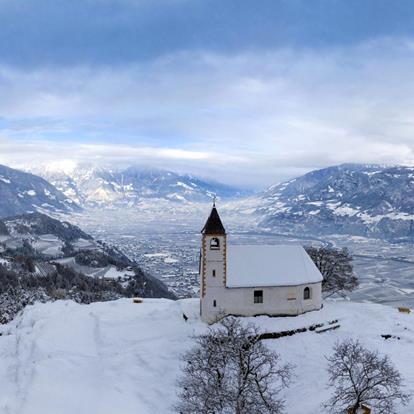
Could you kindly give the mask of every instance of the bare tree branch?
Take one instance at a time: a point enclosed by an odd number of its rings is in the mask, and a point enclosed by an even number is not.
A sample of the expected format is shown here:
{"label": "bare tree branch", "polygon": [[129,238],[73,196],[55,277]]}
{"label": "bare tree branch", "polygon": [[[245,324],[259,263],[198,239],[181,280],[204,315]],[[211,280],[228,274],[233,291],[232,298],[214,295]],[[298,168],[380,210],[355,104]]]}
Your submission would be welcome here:
{"label": "bare tree branch", "polygon": [[323,276],[322,288],[325,298],[337,294],[342,296],[347,292],[354,290],[358,285],[358,280],[353,271],[352,257],[347,249],[336,249],[324,247],[319,248],[315,247],[308,247],[305,249]]}
{"label": "bare tree branch", "polygon": [[411,396],[403,391],[402,378],[387,356],[381,356],[375,351],[371,351],[365,348],[357,341],[349,339],[335,345],[333,355],[327,358],[328,362],[329,386],[334,389],[331,398],[324,406],[332,413],[343,413],[349,411],[355,414],[362,403],[369,405],[379,414],[395,414],[395,402],[398,401],[405,406]]}
{"label": "bare tree branch", "polygon": [[289,385],[292,367],[288,365],[282,365],[278,354],[269,350],[260,339],[260,331],[252,324],[245,326],[235,317],[227,317],[210,329],[207,334],[196,337],[196,346],[185,354],[183,358],[183,374],[178,383],[180,388],[179,402],[175,408],[176,412],[186,414],[275,414],[283,412],[284,402],[279,396],[280,390]]}

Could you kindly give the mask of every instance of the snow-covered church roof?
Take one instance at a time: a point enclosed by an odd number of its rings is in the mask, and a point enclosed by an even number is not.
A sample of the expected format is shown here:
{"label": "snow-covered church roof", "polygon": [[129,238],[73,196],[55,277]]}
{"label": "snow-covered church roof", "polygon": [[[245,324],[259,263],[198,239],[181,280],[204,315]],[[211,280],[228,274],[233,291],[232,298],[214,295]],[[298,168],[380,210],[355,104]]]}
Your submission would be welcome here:
{"label": "snow-covered church roof", "polygon": [[296,245],[227,245],[227,287],[259,287],[282,286],[293,286],[321,282],[323,277],[311,259],[302,246]]}

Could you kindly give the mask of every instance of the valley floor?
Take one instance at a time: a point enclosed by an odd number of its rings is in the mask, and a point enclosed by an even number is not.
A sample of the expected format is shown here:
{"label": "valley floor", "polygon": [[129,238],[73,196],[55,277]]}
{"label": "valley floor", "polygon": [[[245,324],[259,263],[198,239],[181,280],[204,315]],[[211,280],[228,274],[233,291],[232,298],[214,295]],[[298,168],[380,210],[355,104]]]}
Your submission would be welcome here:
{"label": "valley floor", "polygon": [[[172,211],[168,209],[155,210],[148,205],[148,209],[130,210],[92,210],[64,218],[75,223],[95,237],[117,247],[130,258],[135,261],[146,271],[163,281],[179,298],[198,297],[199,281],[198,272],[199,262],[200,230],[212,206],[204,204],[187,206],[187,210]],[[304,236],[272,233],[261,230],[248,214],[241,214],[237,209],[231,211],[232,204],[225,204],[220,211],[227,230],[229,243],[238,244],[295,244],[319,246],[323,245],[349,249],[354,260],[354,270],[360,282],[359,287],[349,295],[352,300],[387,304],[393,306],[403,306],[414,307],[414,252],[412,243],[391,243],[385,240],[345,235],[316,236],[311,234]]]}
{"label": "valley floor", "polygon": [[[117,301],[82,305],[69,301],[60,301],[27,307],[23,314],[9,324],[0,327],[0,413],[8,414],[170,414],[176,397],[175,383],[180,371],[180,355],[192,345],[192,336],[205,330],[206,326],[198,319],[199,303],[197,299],[174,301],[159,299],[145,299],[142,304],[134,304],[131,300],[123,299]],[[359,338],[364,345],[388,354],[402,374],[408,389],[414,391],[414,315],[398,313],[396,309],[376,304],[328,301],[322,310],[295,317],[275,318],[261,317],[244,319],[259,325],[263,331],[280,331],[338,319],[341,326],[336,330],[323,333],[307,332],[280,339],[266,340],[267,345],[280,353],[283,361],[296,364],[294,383],[284,394],[287,414],[320,414],[320,404],[328,398],[325,354],[329,355],[335,342],[348,337]],[[414,399],[408,407],[399,409],[399,413],[414,412]],[[380,334],[391,334],[401,338],[384,340]],[[183,312],[189,317],[188,323],[183,320]]]}

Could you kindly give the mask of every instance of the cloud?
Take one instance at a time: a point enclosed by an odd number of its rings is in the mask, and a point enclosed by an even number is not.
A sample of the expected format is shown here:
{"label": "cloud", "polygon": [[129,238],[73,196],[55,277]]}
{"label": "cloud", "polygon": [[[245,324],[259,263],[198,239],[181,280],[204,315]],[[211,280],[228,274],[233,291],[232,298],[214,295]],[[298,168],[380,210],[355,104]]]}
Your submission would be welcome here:
{"label": "cloud", "polygon": [[210,152],[190,151],[165,147],[145,147],[136,145],[114,144],[78,144],[75,149],[72,143],[55,143],[48,141],[18,141],[0,138],[0,163],[6,163],[17,168],[46,164],[58,169],[63,165],[67,168],[74,169],[77,163],[83,163],[88,162],[112,166],[123,165],[135,165],[165,167],[180,169],[186,164],[190,167],[202,162],[217,166],[223,166],[230,162],[242,164],[249,161],[241,157]]}
{"label": "cloud", "polygon": [[29,70],[5,65],[0,67],[0,132],[3,139],[0,143],[0,162],[16,165],[26,160],[89,159],[101,162],[130,163],[138,162],[200,174],[231,183],[259,187],[320,167],[345,162],[414,163],[414,85],[412,81],[414,70],[414,44],[410,38],[383,38],[358,45],[319,50],[271,49],[225,54],[202,50],[175,53],[144,62],[112,66],[41,67]]}
{"label": "cloud", "polygon": [[62,67],[81,65],[103,65],[114,66],[152,60],[158,57],[187,50],[208,50],[217,54],[240,53],[246,50],[265,50],[283,48],[327,48],[354,45],[381,37],[408,37],[414,35],[413,6],[410,1],[346,0],[327,1],[323,0],[242,0],[45,0],[0,0],[0,54],[3,63],[19,66],[23,69],[52,65]]}

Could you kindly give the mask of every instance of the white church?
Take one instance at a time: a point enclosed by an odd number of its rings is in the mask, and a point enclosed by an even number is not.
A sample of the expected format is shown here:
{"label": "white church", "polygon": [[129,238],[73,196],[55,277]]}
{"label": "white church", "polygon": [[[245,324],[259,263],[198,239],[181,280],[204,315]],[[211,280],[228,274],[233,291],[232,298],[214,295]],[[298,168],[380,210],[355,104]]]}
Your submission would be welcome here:
{"label": "white church", "polygon": [[267,315],[276,316],[298,315],[306,312],[320,309],[322,305],[322,296],[321,292],[322,276],[317,268],[302,246],[296,245],[235,245],[227,244],[227,235],[214,203],[212,210],[202,231],[202,242],[200,258],[200,280],[201,316],[202,320],[208,323],[213,323],[219,318],[226,315],[245,316]]}

